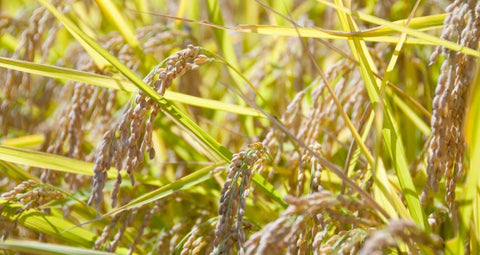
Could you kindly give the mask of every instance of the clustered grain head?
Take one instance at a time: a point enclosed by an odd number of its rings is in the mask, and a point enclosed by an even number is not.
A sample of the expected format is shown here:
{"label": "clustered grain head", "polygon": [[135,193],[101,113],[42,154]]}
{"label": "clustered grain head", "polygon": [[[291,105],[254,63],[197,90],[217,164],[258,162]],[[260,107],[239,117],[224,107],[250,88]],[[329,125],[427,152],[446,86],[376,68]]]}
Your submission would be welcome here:
{"label": "clustered grain head", "polygon": [[175,250],[175,248],[181,240],[184,234],[184,232],[187,228],[188,227],[186,223],[184,222],[179,222],[172,226],[171,228],[164,232],[162,232],[158,238],[158,240],[155,244],[153,249],[152,252],[156,252],[158,254],[172,254]]}
{"label": "clustered grain head", "polygon": [[126,217],[122,223],[122,225],[118,228],[117,232],[113,238],[113,240],[108,244],[107,251],[111,252],[115,252],[123,238],[127,227],[129,226],[132,221],[136,216],[139,210],[138,209],[134,209],[130,211],[128,211]]}
{"label": "clustered grain head", "polygon": [[316,193],[302,197],[303,198],[286,197],[285,200],[291,205],[274,221],[269,223],[259,231],[251,235],[245,244],[246,248],[245,254],[281,254],[285,253],[285,250],[292,245],[296,245],[298,237],[306,230],[306,221],[314,218],[305,216],[309,214],[306,211],[308,206],[314,201],[318,202],[319,200],[323,201],[325,206],[333,201],[327,203],[327,199],[332,199],[331,192],[324,192]]}
{"label": "clustered grain head", "polygon": [[28,180],[30,181],[25,181],[16,186],[14,189],[8,192],[1,194],[0,198],[7,200],[11,202],[16,202],[24,205],[16,212],[19,213],[34,208],[38,208],[43,205],[53,200],[63,199],[64,194],[52,188],[42,185],[37,184],[34,180]]}
{"label": "clustered grain head", "polygon": [[[432,137],[429,147],[428,164],[427,170],[428,176],[428,182],[422,195],[422,203],[432,199],[432,193],[437,191],[443,175],[446,179],[446,195],[445,200],[453,219],[456,211],[455,198],[455,187],[460,177],[464,176],[465,170],[465,157],[464,118],[466,110],[467,95],[476,71],[474,64],[476,60],[474,57],[444,48],[438,47],[430,59],[436,61],[441,53],[445,57],[438,80],[433,103],[433,112],[431,121]],[[474,49],[478,48],[480,33],[480,3],[476,1],[456,1],[447,6],[447,11],[452,13],[445,19],[441,37],[467,47]]]}
{"label": "clustered grain head", "polygon": [[[306,93],[302,91],[298,93],[288,105],[280,120],[286,127],[293,131],[297,131],[301,120],[302,114],[302,101]],[[286,142],[286,136],[279,130],[275,128],[271,128],[263,140],[262,144],[274,160],[274,163],[278,163],[280,160],[283,153],[283,143]],[[271,179],[275,173],[274,169],[272,169],[269,174],[269,179]],[[263,168],[259,170],[260,174],[263,170]],[[297,127],[297,129],[294,128]]]}
{"label": "clustered grain head", "polygon": [[[332,250],[331,244],[336,243],[332,238],[337,240],[344,235],[350,235],[356,231],[370,227],[379,227],[382,221],[375,213],[368,211],[362,202],[340,195],[336,196],[325,190],[317,192],[300,197],[287,196],[285,200],[290,206],[274,221],[269,223],[259,231],[251,235],[246,244],[246,250],[245,254],[284,254],[287,250],[314,251],[323,255],[322,251]],[[342,246],[345,251],[359,248],[362,238],[346,238]],[[341,235],[327,235],[326,228],[336,229],[336,231],[344,230]],[[311,233],[317,233],[313,237]]]}
{"label": "clustered grain head", "polygon": [[[134,185],[134,178],[133,173],[140,168],[145,159],[145,153],[150,159],[156,155],[152,145],[153,123],[161,107],[140,90],[131,103],[128,106],[120,118],[104,136],[98,150],[95,161],[93,185],[92,194],[88,202],[89,205],[94,204],[97,210],[103,198],[103,190],[106,180],[106,172],[110,167],[114,167],[118,170],[117,174],[117,178],[112,195],[112,206],[116,205],[120,186],[122,179],[120,170],[125,169],[130,178],[130,182]],[[201,48],[189,45],[186,49],[179,51],[165,60],[166,67],[156,67],[144,78],[144,82],[149,85],[153,84],[155,91],[161,95],[164,95],[166,89],[170,87],[174,79],[182,76],[188,71],[192,70],[209,61],[209,58],[199,52]]]}
{"label": "clustered grain head", "polygon": [[134,240],[132,244],[131,244],[127,254],[129,255],[134,254],[135,250],[137,249],[137,245],[139,244],[142,239],[145,230],[150,223],[153,216],[155,214],[160,210],[160,208],[157,203],[151,209],[147,209],[143,217],[143,219],[142,223],[138,229],[137,230],[137,235]]}
{"label": "clustered grain head", "polygon": [[448,208],[440,208],[430,214],[428,218],[428,222],[433,233],[438,233],[441,231],[443,223],[445,223],[449,218]]}
{"label": "clustered grain head", "polygon": [[[313,247],[317,247],[314,249],[314,254],[357,254],[361,246],[359,240],[363,240],[367,237],[367,232],[363,229],[357,228],[352,230],[344,231],[346,230],[339,231],[327,240],[323,240],[321,231],[318,231],[315,237],[314,243]],[[322,243],[320,242],[325,241]]]}
{"label": "clustered grain head", "polygon": [[95,250],[99,250],[103,244],[107,242],[114,229],[118,223],[118,222],[123,215],[124,214],[118,213],[120,214],[116,214],[110,221],[109,224],[104,227],[101,234],[95,241],[93,248]]}
{"label": "clustered grain head", "polygon": [[[29,74],[9,69],[1,76],[5,78],[0,85],[0,127],[3,133],[7,134],[9,130],[14,128],[29,131],[35,129],[45,116],[43,116],[44,112],[36,113],[33,111],[36,107],[48,109],[49,100],[40,100],[42,96],[37,95],[41,92],[48,97],[49,89],[45,89],[45,85],[49,79],[40,79]],[[52,41],[56,38],[56,34],[60,25],[55,20],[55,19],[45,7],[37,7],[29,18],[27,29],[23,29],[18,45],[10,58],[33,62],[35,55],[41,53],[42,57],[41,62],[45,62],[50,53],[52,45]],[[70,1],[56,0],[53,4],[61,5],[60,12],[64,12],[68,11],[70,4],[63,4]],[[18,22],[10,22],[6,24],[13,24]]]}
{"label": "clustered grain head", "polygon": [[[311,148],[328,159],[337,152],[338,145],[343,146],[345,142],[338,139],[340,133],[346,129],[342,119],[338,117],[338,110],[331,95],[326,92],[326,84],[318,77],[310,86],[315,86],[311,93],[313,104],[305,110],[301,103],[307,91],[299,92],[288,105],[280,120],[289,131]],[[316,192],[320,184],[320,174],[323,167],[302,148],[288,150],[284,149],[289,141],[282,131],[274,127],[269,130],[262,142],[272,157],[274,165],[286,165],[290,168],[296,169],[296,174],[292,173],[288,183],[291,188],[287,191],[292,195],[301,196],[304,192],[308,175],[310,171],[310,187],[309,192]],[[335,86],[335,92],[354,125],[360,126],[363,113],[368,101],[365,87],[360,84],[361,78],[358,72],[354,72],[354,65],[350,60],[342,59],[329,68],[326,73],[329,80],[338,80]],[[270,168],[268,179],[272,179],[275,173],[275,168]],[[261,166],[262,172],[267,166]]]}
{"label": "clustered grain head", "polygon": [[419,252],[418,248],[418,244],[421,244],[431,248],[435,254],[441,253],[442,247],[442,241],[440,237],[434,234],[429,234],[423,231],[412,221],[404,219],[397,219],[393,220],[390,220],[385,229],[377,230],[369,236],[358,253],[360,255],[380,254],[384,254],[387,248],[396,248],[400,243],[400,241],[408,245],[411,250],[417,253]]}
{"label": "clustered grain head", "polygon": [[[144,233],[145,229],[150,223],[151,218],[153,214],[160,209],[155,205],[152,209],[149,209],[144,206],[140,208],[137,208],[118,213],[110,220],[109,224],[104,227],[100,236],[96,239],[94,244],[93,249],[96,250],[104,249],[111,252],[115,252],[118,246],[123,239],[125,234],[126,229],[130,226],[132,222],[138,214],[144,212],[143,218],[144,220],[141,225],[136,232],[137,234],[134,240],[129,249],[128,254],[132,254],[134,253],[139,242]],[[116,230],[116,233],[113,232]]]}
{"label": "clustered grain head", "polygon": [[11,191],[1,194],[0,198],[8,200],[14,199],[17,195],[22,194],[28,189],[33,186],[37,185],[37,183],[36,182],[32,180],[27,180],[29,181],[24,181],[18,185],[14,187]]}
{"label": "clustered grain head", "polygon": [[197,219],[190,233],[184,238],[188,237],[184,244],[183,242],[182,249],[179,255],[192,255],[207,254],[211,252],[214,248],[213,241],[215,237],[215,231],[214,231],[216,223],[214,220],[206,220],[205,216],[206,216],[210,213],[206,212]]}
{"label": "clustered grain head", "polygon": [[[58,115],[59,121],[49,128],[53,131],[53,138],[48,147],[47,152],[89,161],[93,160],[95,151],[91,152],[85,152],[85,144],[88,136],[94,138],[100,138],[110,129],[112,117],[117,109],[116,103],[117,95],[117,90],[103,88],[77,82],[69,82],[63,91],[63,98],[71,98],[58,107]],[[179,40],[186,35],[178,32],[172,32],[161,26],[155,25],[136,29],[136,37],[147,52],[153,51],[155,57],[163,58],[167,51],[179,45]],[[134,71],[138,71],[142,61],[124,41],[123,37],[116,32],[99,39],[102,46],[118,58],[129,68]],[[105,75],[112,75],[106,70],[99,70],[90,55],[78,46],[72,46],[65,57],[64,65],[73,64],[77,70]],[[73,191],[86,186],[89,182],[87,176],[74,174],[65,174],[65,180]],[[46,169],[40,177],[43,182],[54,184],[58,181],[58,173]],[[158,38],[164,39],[171,44],[163,45],[160,51]],[[117,184],[114,189],[115,197],[118,193],[121,178],[117,177]]]}
{"label": "clustered grain head", "polygon": [[260,160],[265,154],[265,150],[261,143],[250,145],[248,149],[234,155],[228,170],[228,176],[221,192],[220,204],[218,212],[220,216],[216,227],[214,245],[215,247],[211,254],[232,254],[234,250],[233,247],[234,245],[239,253],[244,247],[245,237],[245,233],[243,229],[243,218],[245,213],[246,199],[250,192],[250,182],[255,170],[253,167],[256,161]]}

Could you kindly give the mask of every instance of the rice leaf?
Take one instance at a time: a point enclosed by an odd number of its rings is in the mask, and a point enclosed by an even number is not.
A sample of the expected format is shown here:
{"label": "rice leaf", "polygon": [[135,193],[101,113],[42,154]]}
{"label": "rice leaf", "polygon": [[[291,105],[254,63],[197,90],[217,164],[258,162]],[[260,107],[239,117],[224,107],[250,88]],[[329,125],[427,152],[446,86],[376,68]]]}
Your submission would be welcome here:
{"label": "rice leaf", "polygon": [[[90,249],[79,248],[65,245],[47,243],[31,241],[15,240],[9,240],[0,243],[0,248],[13,251],[29,254],[48,255],[54,254],[57,255],[109,255],[116,254],[118,253],[103,252]],[[120,248],[118,252],[122,252]]]}
{"label": "rice leaf", "polygon": [[[0,199],[0,205],[4,208],[0,211],[2,218],[11,221],[16,221],[21,225],[32,230],[40,232],[64,241],[67,243],[77,246],[88,247],[92,247],[93,243],[97,236],[93,233],[80,227],[78,227],[61,217],[54,216],[45,214],[37,210],[33,209],[27,210],[17,214],[17,211],[24,206],[16,203],[12,203],[4,199]],[[69,232],[63,232],[63,230],[71,229]],[[0,242],[0,247],[2,247],[3,242]]]}
{"label": "rice leaf", "polygon": [[[163,198],[177,191],[186,189],[211,179],[212,177],[211,171],[222,163],[218,163],[194,172],[171,183],[163,186],[153,191],[147,193],[130,201],[130,202],[109,212],[101,217],[109,217],[129,209],[137,208]],[[279,199],[280,195],[271,184],[270,184],[260,175],[256,174],[253,178],[253,182],[269,195],[274,200],[282,206],[286,207],[286,203],[281,199]]]}
{"label": "rice leaf", "polygon": [[[385,126],[376,127],[382,129],[381,133],[395,167],[394,168],[401,185],[403,193],[407,202],[407,207],[413,220],[423,229],[428,231],[429,227],[425,213],[423,210],[406,162],[405,152],[396,122],[392,116],[392,111],[386,101],[380,96],[380,83],[374,74],[376,68],[372,59],[364,42],[354,37],[349,42],[350,47],[354,56],[360,64],[360,70],[364,81],[377,118],[383,120],[383,113],[385,118]],[[350,12],[337,11],[339,17],[343,28],[347,31],[356,31],[358,28],[350,17],[346,15]],[[335,0],[336,6],[342,6],[341,1]],[[382,111],[378,112],[379,103],[383,105]],[[387,197],[392,195],[384,193]],[[339,8],[339,10],[344,10],[344,7]],[[393,201],[392,197],[389,201]]]}
{"label": "rice leaf", "polygon": [[[111,77],[81,71],[72,69],[37,63],[0,57],[0,67],[16,70],[29,73],[62,80],[70,80],[103,87],[130,92],[136,91],[137,89],[132,83],[117,76]],[[230,112],[243,115],[258,117],[262,117],[261,113],[251,108],[239,105],[230,104],[223,102],[189,95],[172,91],[168,91],[164,94],[166,99],[178,102],[209,109]]]}
{"label": "rice leaf", "polygon": [[2,160],[13,163],[48,169],[52,169],[65,172],[77,174],[88,175],[93,175],[92,169],[94,164],[83,161],[46,153],[30,150],[12,147],[8,146],[0,145],[0,160]]}
{"label": "rice leaf", "polygon": [[464,47],[456,43],[445,40],[422,32],[414,29],[410,28],[370,15],[357,11],[353,11],[338,4],[331,3],[325,0],[316,0],[319,2],[336,9],[338,11],[344,13],[353,17],[357,17],[362,20],[375,24],[384,26],[392,29],[431,43],[434,45],[440,45],[449,49],[467,54],[476,57],[480,57],[480,52],[476,50],[470,48]]}

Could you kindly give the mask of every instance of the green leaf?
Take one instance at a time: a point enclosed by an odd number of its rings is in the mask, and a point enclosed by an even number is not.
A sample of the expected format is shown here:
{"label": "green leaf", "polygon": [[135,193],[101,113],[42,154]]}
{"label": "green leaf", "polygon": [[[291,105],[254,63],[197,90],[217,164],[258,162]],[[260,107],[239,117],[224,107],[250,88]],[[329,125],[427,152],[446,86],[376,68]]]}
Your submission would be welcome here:
{"label": "green leaf", "polygon": [[27,147],[39,145],[44,142],[44,135],[40,134],[34,134],[30,135],[27,135],[19,137],[3,139],[0,143],[2,145],[14,147]]}
{"label": "green leaf", "polygon": [[[218,163],[194,172],[180,179],[134,199],[128,203],[109,212],[102,216],[103,217],[111,216],[130,209],[137,208],[163,198],[177,191],[186,189],[211,179],[212,177],[211,171],[216,167],[222,165],[222,163]],[[280,194],[276,191],[274,186],[267,182],[262,176],[255,174],[252,181],[270,196],[275,201],[285,208],[287,207],[287,203],[280,198]]]}
{"label": "green leaf", "polygon": [[370,15],[358,11],[354,11],[344,7],[337,3],[337,4],[332,3],[325,0],[316,0],[322,3],[335,9],[338,11],[343,13],[352,17],[357,17],[362,20],[378,25],[384,26],[393,30],[395,30],[408,35],[413,36],[426,42],[430,42],[433,45],[439,45],[455,51],[461,52],[475,57],[480,57],[480,52],[467,47],[462,46],[456,43],[445,40],[425,33],[414,29],[403,26],[400,24],[396,24],[392,22]]}
{"label": "green leaf", "polygon": [[[405,151],[396,122],[391,109],[388,103],[383,97],[380,91],[380,86],[381,82],[375,77],[374,72],[377,72],[376,67],[365,43],[358,38],[354,37],[348,41],[352,52],[359,63],[360,68],[360,72],[366,86],[369,97],[376,115],[377,120],[383,121],[385,117],[385,123],[378,126],[381,131],[382,136],[393,162],[395,171],[407,203],[407,207],[413,220],[417,223],[420,228],[429,232],[429,227],[425,213],[423,210],[407,165]],[[343,7],[341,0],[335,0],[335,4],[328,4],[337,7],[337,12],[342,26],[346,31],[350,32],[358,30],[358,29],[351,16],[351,11]],[[392,195],[383,189],[385,197],[389,197]],[[395,201],[392,197],[389,201]]]}
{"label": "green leaf", "polygon": [[[109,77],[97,74],[80,71],[72,69],[37,63],[0,57],[0,67],[6,68],[29,73],[57,79],[75,81],[107,88],[131,92],[138,90],[130,81],[127,81],[119,77]],[[174,101],[204,108],[234,113],[242,115],[257,117],[263,117],[263,115],[256,110],[251,108],[238,105],[230,104],[215,100],[207,99],[171,91],[167,91],[164,98]]]}
{"label": "green leaf", "polygon": [[83,161],[69,158],[47,153],[24,149],[0,145],[0,159],[8,162],[35,167],[50,169],[71,173],[76,174],[88,175],[93,176],[93,164]]}
{"label": "green leaf", "polygon": [[96,2],[102,12],[111,24],[112,23],[122,36],[127,43],[134,49],[139,49],[140,45],[135,35],[135,33],[129,20],[125,19],[121,12],[118,9],[114,3],[110,0],[96,0]]}
{"label": "green leaf", "polygon": [[117,29],[124,39],[130,46],[133,50],[133,52],[143,60],[141,63],[142,69],[152,65],[156,62],[153,56],[145,54],[141,47],[139,42],[136,37],[135,32],[132,25],[129,20],[124,18],[122,14],[111,0],[96,0],[96,2],[100,8],[102,12],[109,21]]}
{"label": "green leaf", "polygon": [[61,67],[51,65],[41,64],[26,61],[0,57],[0,67],[11,69],[37,75],[63,80],[63,81],[68,80],[86,83],[106,88],[109,88],[131,92],[136,90],[136,87],[130,82],[118,77],[109,77],[97,74]]}
{"label": "green leaf", "polygon": [[211,172],[213,169],[222,164],[217,164],[210,166],[194,172],[176,181],[154,190],[132,200],[128,203],[109,212],[102,217],[106,217],[114,215],[127,210],[140,207],[144,205],[148,204],[172,194],[177,191],[186,189],[203,182],[208,180],[212,178]]}
{"label": "green leaf", "polygon": [[[393,36],[388,36],[399,32],[398,31],[388,26],[381,26],[362,31],[348,32],[329,30],[318,28],[299,27],[296,29],[292,27],[284,26],[260,25],[252,25],[239,25],[233,28],[234,31],[246,33],[254,33],[267,35],[286,36],[298,36],[310,38],[335,39],[348,39],[352,37],[356,37],[366,41],[377,42],[398,43],[401,38]],[[413,18],[408,27],[412,29],[422,30],[435,28],[442,25],[444,20],[448,14],[438,14],[429,16]],[[409,44],[428,45],[436,45],[432,42],[423,40],[424,39],[409,38],[405,38],[405,43]],[[405,26],[407,22],[407,19],[392,22],[393,25]]]}
{"label": "green leaf", "polygon": [[[19,225],[21,225],[34,231],[43,233],[64,241],[73,245],[87,247],[92,247],[97,236],[93,233],[88,231],[69,222],[60,217],[45,214],[35,209],[26,210],[21,213],[16,212],[24,206],[20,204],[12,203],[4,199],[0,199],[0,206],[2,206],[1,215],[2,218],[10,221],[17,221]],[[70,229],[68,232],[62,232],[68,229]]]}
{"label": "green leaf", "polygon": [[[4,168],[0,168],[2,170],[7,174],[15,176],[18,176],[18,179],[29,179],[37,180],[37,178],[32,176],[26,171],[7,162],[41,168],[54,170],[74,174],[78,174],[90,176],[94,175],[93,171],[94,165],[93,163],[87,162],[58,155],[20,148],[0,145],[0,160],[7,161],[2,164]],[[112,167],[108,172],[108,178],[112,179],[117,177],[117,169]],[[152,181],[141,177],[137,179],[142,183],[142,181]],[[127,173],[123,172],[121,176],[126,177]],[[155,185],[157,184],[149,183]]]}
{"label": "green leaf", "polygon": [[3,172],[4,176],[7,176],[14,180],[25,181],[29,180],[33,180],[37,182],[37,183],[41,181],[37,178],[33,176],[26,171],[20,167],[16,165],[6,161],[0,160],[0,172]]}
{"label": "green leaf", "polygon": [[49,255],[102,255],[106,255],[117,254],[115,253],[105,252],[88,249],[78,248],[70,246],[54,244],[31,241],[13,240],[8,240],[4,242],[0,242],[0,248],[28,254]]}

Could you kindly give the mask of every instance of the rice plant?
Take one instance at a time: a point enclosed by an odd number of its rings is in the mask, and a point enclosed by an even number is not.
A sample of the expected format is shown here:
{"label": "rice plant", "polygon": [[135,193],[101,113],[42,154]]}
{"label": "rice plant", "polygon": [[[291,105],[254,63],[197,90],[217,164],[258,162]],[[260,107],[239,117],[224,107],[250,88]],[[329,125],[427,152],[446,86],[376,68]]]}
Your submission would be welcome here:
{"label": "rice plant", "polygon": [[23,0],[0,1],[0,250],[5,254],[422,254],[480,254],[480,101],[479,71],[480,3],[476,1],[418,1],[264,0],[230,1],[208,0],[148,0],[126,1],[98,0]]}

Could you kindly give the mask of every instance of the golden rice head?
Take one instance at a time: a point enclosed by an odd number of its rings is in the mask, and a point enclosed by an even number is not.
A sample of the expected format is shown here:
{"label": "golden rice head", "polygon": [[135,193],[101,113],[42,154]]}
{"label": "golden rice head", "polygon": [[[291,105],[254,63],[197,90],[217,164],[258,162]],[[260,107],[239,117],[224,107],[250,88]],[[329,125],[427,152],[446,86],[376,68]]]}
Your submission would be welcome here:
{"label": "golden rice head", "polygon": [[[444,48],[438,48],[432,56],[432,62],[438,58],[438,54],[442,53],[445,57],[438,80],[433,103],[433,112],[431,121],[432,137],[429,147],[428,164],[427,168],[428,182],[422,195],[422,202],[427,204],[432,198],[431,191],[436,192],[442,176],[446,176],[446,195],[445,200],[454,221],[457,222],[455,215],[456,207],[455,202],[455,189],[457,181],[465,174],[465,141],[463,129],[467,96],[475,71],[475,58]],[[452,13],[445,19],[442,34],[442,38],[452,41],[469,48],[477,49],[480,35],[480,3],[473,1],[455,1],[446,8]]]}

